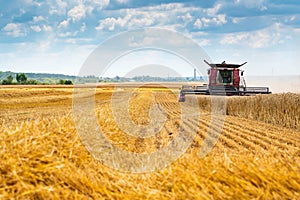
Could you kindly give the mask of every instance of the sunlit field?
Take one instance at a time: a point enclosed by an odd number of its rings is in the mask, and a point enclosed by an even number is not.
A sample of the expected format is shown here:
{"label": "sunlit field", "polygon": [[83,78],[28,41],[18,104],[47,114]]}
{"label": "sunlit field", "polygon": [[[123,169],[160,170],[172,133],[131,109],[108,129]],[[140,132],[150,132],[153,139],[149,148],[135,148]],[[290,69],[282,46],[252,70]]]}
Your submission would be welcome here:
{"label": "sunlit field", "polygon": [[[135,174],[131,173],[123,173],[104,165],[93,157],[81,142],[77,132],[72,111],[73,87],[2,87],[0,93],[0,199],[296,199],[300,199],[300,94],[284,94],[262,95],[247,97],[226,97],[227,103],[225,122],[219,140],[211,152],[204,158],[199,158],[199,152],[211,123],[211,101],[209,96],[197,96],[200,109],[200,120],[191,119],[185,124],[186,132],[197,129],[194,141],[183,156],[164,169],[150,173]],[[145,153],[154,152],[170,144],[177,134],[180,123],[180,107],[182,103],[178,103],[178,87],[174,86],[171,90],[153,85],[137,89],[125,85],[123,89],[114,91],[112,86],[97,88],[95,97],[96,113],[98,122],[106,136],[115,146],[124,150],[139,153]],[[149,113],[152,105],[157,104],[166,114],[166,122],[163,128],[155,136],[147,138],[138,138],[125,134],[120,127],[116,124],[112,115],[111,100],[113,91],[120,99],[128,92],[134,93],[129,102],[129,117],[137,125],[148,125],[151,120]],[[187,96],[186,106],[192,110],[193,106]]]}

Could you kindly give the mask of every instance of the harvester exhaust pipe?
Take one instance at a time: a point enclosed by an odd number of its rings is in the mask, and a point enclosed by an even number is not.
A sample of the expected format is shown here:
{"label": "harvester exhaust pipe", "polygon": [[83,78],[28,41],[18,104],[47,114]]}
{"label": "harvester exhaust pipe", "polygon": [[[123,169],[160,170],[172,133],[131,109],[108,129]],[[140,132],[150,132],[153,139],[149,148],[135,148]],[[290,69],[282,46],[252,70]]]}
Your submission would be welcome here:
{"label": "harvester exhaust pipe", "polygon": [[205,59],[204,61],[205,63],[210,66],[210,62],[209,64]]}

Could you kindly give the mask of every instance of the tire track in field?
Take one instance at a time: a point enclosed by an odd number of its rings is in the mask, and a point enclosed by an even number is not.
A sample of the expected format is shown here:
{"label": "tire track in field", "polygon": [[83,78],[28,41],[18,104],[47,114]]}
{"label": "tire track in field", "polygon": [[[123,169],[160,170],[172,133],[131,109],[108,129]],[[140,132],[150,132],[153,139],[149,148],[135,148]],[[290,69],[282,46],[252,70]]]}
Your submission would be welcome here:
{"label": "tire track in field", "polygon": [[[214,136],[214,131],[218,131],[220,127],[217,127],[211,126],[211,120],[209,119],[202,119],[201,118],[200,123],[195,120],[189,121],[186,125],[191,128],[192,127],[198,127],[198,136],[203,140],[207,137],[215,138],[219,136],[215,135]],[[223,145],[232,148],[236,148],[241,145],[247,149],[251,149],[254,150],[257,148],[249,142],[240,137],[241,138],[235,138],[229,134],[225,132],[226,137],[221,136],[220,139]],[[163,106],[166,108],[169,113],[171,109],[172,111],[177,103],[178,106],[177,100],[175,104],[175,102],[166,101],[168,98],[166,94],[163,98],[161,94],[160,96],[161,97],[156,100],[160,101],[164,101],[159,103],[166,106]],[[187,107],[191,112],[192,113],[193,112],[193,108]],[[209,129],[210,128],[212,129],[208,135],[206,134]],[[220,134],[223,135],[225,134]]]}
{"label": "tire track in field", "polygon": [[[247,134],[246,130],[243,130],[241,131],[231,127],[228,127],[227,124],[223,127],[224,132],[228,133],[232,135],[234,135],[240,139],[253,144],[255,146],[255,150],[257,150],[257,148],[261,149],[265,149],[266,150],[273,146],[274,145],[270,143],[266,143],[265,141],[258,139],[254,136],[253,135]],[[287,148],[280,145],[278,146],[281,148],[285,149]]]}
{"label": "tire track in field", "polygon": [[[214,138],[219,136],[215,135],[214,136],[214,131],[218,131],[220,127],[217,127],[211,126],[211,119],[202,119],[201,118],[200,123],[195,120],[188,121],[186,125],[191,128],[194,127],[198,127],[198,136],[202,139],[202,143],[205,138],[205,137],[209,137]],[[257,148],[255,146],[250,144],[250,142],[246,141],[242,138],[241,137],[237,139],[233,137],[229,134],[225,133],[227,137],[221,136],[224,134],[221,134],[220,139],[222,145],[231,148],[235,148],[235,149],[242,145],[247,147],[247,149],[250,149],[255,150]],[[171,97],[166,94],[162,95],[161,93],[157,99],[158,103],[162,104],[165,109],[170,113],[172,113],[172,112],[178,104],[177,99],[172,102],[171,103],[170,98]],[[188,113],[189,112],[193,113],[194,112],[192,107],[185,107],[189,109]],[[208,135],[207,132],[211,127],[211,131]],[[200,142],[199,140],[198,143]]]}
{"label": "tire track in field", "polygon": [[[223,133],[227,134],[227,133],[233,136],[239,137],[240,139],[248,143],[248,142],[258,147],[258,146],[262,148],[262,149],[266,149],[271,146],[275,146],[270,142],[260,138],[257,138],[257,134],[256,136],[253,132],[247,130],[247,126],[242,129],[236,126],[228,125],[228,121],[229,120],[225,121],[223,128]],[[278,147],[282,148],[286,148],[279,144]]]}
{"label": "tire track in field", "polygon": [[[235,130],[254,141],[264,143],[265,147],[272,146],[284,149],[293,148],[298,147],[297,143],[298,142],[287,139],[282,138],[282,136],[280,134],[276,133],[266,133],[262,131],[258,130],[254,128],[251,128],[250,123],[249,126],[245,128],[240,126],[240,124],[235,123],[231,121],[226,121],[225,124],[225,126],[231,129]],[[270,134],[274,135],[271,137],[267,135],[272,135]]]}
{"label": "tire track in field", "polygon": [[[231,140],[231,144],[233,142],[237,145],[235,146],[239,146],[249,150],[256,151],[257,149],[257,145],[251,141],[247,140],[239,135],[235,133],[228,130],[223,126],[223,128],[220,137],[224,139],[222,140]],[[206,126],[210,126],[211,125],[206,122],[207,121],[201,120],[200,119],[201,123],[202,123],[206,125]],[[214,128],[212,125],[211,128]]]}
{"label": "tire track in field", "polygon": [[[288,143],[280,141],[281,136],[278,132],[277,134],[277,138],[275,139],[270,139],[266,136],[261,136],[260,133],[254,132],[249,130],[248,126],[246,126],[242,128],[236,124],[236,126],[233,126],[231,121],[226,120],[223,129],[221,136],[222,135],[220,139],[224,139],[227,140],[225,138],[233,140],[233,141],[239,145],[246,145],[248,149],[250,148],[253,150],[263,149],[266,150],[270,149],[277,148],[284,150],[295,150],[299,149],[297,142],[292,143]],[[200,122],[205,124],[205,126],[209,126],[210,124],[205,120],[200,120],[202,121]],[[271,134],[276,134],[275,132]],[[251,127],[251,124],[248,125]],[[225,137],[222,136],[224,135]]]}
{"label": "tire track in field", "polygon": [[155,98],[155,103],[156,103],[162,106],[167,112],[169,116],[169,118],[180,115],[181,113],[181,108],[177,101],[175,100],[174,99],[174,95],[173,95],[166,93],[157,93],[157,92],[153,94]]}
{"label": "tire track in field", "polygon": [[[200,143],[201,143],[201,145],[206,137],[215,138],[219,136],[215,134],[214,135],[214,131],[219,131],[214,126],[210,126],[211,122],[211,120],[209,119],[203,119],[198,122],[194,120],[192,120],[189,122],[193,125],[191,126],[199,126],[199,130],[197,134],[201,140],[202,141],[195,141],[199,144]],[[236,142],[227,137],[222,137],[222,134],[220,134],[218,143],[215,145],[217,146],[221,144],[223,146],[227,148],[234,149],[238,149],[238,146]],[[211,132],[208,133],[209,129],[210,128],[211,128]],[[197,140],[197,137],[196,138]]]}
{"label": "tire track in field", "polygon": [[[207,137],[214,138],[219,136],[215,135],[214,136],[214,131],[218,131],[220,127],[216,127],[212,126],[210,127],[211,121],[211,119],[206,117],[206,119],[202,119],[199,123],[198,120],[192,119],[194,120],[190,120],[185,124],[191,129],[195,129],[195,126],[198,130],[197,133],[198,139],[197,137],[195,138],[197,141],[194,141],[198,144],[193,146],[201,146],[200,143],[204,143],[203,142],[206,136]],[[157,98],[158,103],[162,104],[165,109],[166,107],[167,111],[167,112],[171,112],[174,110],[176,110],[176,106],[179,106],[176,98],[172,103],[167,96],[160,95],[160,98]],[[239,145],[236,143],[238,142],[233,139],[229,137],[220,137],[220,140],[223,146],[233,149],[237,149]],[[192,113],[195,112],[193,107],[186,106],[185,108],[188,109],[188,113]],[[207,135],[208,129],[211,128],[211,132]],[[202,141],[198,141],[199,139]],[[177,116],[172,116],[175,117]]]}
{"label": "tire track in field", "polygon": [[[267,137],[271,139],[275,139],[279,140],[284,143],[292,143],[297,142],[295,143],[300,143],[300,137],[299,133],[296,133],[296,132],[289,129],[279,127],[269,124],[267,124],[256,121],[244,119],[239,119],[241,118],[231,116],[227,116],[228,120],[227,122],[235,126],[241,127],[245,127],[246,126],[249,131],[257,132],[258,133]],[[285,134],[279,134],[283,132],[287,133]],[[237,123],[238,120],[238,125]]]}
{"label": "tire track in field", "polygon": [[[296,149],[297,151],[299,145],[297,138],[290,134],[286,134],[284,135],[280,134],[281,129],[275,126],[270,125],[259,122],[259,126],[256,126],[257,124],[251,121],[234,117],[228,116],[226,119],[221,136],[220,137],[220,142],[223,146],[236,149],[237,148],[241,148],[253,151],[258,151],[272,149],[276,148],[284,150]],[[196,121],[189,121],[187,124],[188,127],[192,127],[199,126],[198,135],[203,141],[206,133],[209,127],[213,130],[215,130],[218,128],[211,126],[211,122],[210,119],[200,119],[200,124]],[[176,106],[178,105],[177,101],[170,101],[169,96],[167,95],[160,95],[160,97],[156,99],[169,113],[175,113],[172,111],[176,110]],[[265,126],[268,126],[268,130],[261,128]]]}

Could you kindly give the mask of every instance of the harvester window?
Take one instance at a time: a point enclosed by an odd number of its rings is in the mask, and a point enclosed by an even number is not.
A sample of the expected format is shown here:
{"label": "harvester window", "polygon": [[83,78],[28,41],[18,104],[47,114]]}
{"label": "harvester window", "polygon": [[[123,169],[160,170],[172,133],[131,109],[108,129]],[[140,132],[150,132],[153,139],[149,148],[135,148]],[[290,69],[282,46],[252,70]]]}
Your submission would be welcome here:
{"label": "harvester window", "polygon": [[231,70],[218,70],[217,77],[217,83],[220,84],[233,84],[233,71]]}

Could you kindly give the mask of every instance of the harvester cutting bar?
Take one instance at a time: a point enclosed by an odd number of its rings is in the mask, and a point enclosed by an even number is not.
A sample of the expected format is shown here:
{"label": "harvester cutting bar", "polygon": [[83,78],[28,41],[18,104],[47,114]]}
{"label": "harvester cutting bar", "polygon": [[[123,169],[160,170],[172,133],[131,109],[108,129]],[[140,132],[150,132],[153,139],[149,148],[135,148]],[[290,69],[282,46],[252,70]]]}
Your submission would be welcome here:
{"label": "harvester cutting bar", "polygon": [[242,95],[261,94],[271,94],[268,87],[248,87],[246,88],[242,88],[239,90],[232,88],[230,89],[226,88],[222,88],[200,89],[185,89],[181,90],[181,94],[185,95],[188,94],[196,94],[194,95],[201,94],[208,95],[212,94],[221,95]]}
{"label": "harvester cutting bar", "polygon": [[202,86],[198,86],[194,89],[185,87],[185,88],[181,90],[179,97],[179,101],[182,102],[186,101],[185,100],[185,95],[214,95],[229,96],[234,95],[243,96],[247,96],[259,94],[271,94],[268,87],[250,87],[242,88],[238,89],[233,87],[212,87]]}

